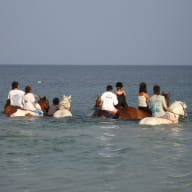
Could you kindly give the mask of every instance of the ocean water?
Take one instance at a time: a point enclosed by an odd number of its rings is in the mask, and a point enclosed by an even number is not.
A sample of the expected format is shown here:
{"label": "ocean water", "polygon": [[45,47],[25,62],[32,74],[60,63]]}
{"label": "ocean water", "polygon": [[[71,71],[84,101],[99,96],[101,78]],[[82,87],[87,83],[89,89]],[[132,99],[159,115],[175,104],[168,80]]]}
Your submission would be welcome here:
{"label": "ocean water", "polygon": [[[13,80],[19,81],[21,90],[28,84],[32,85],[34,93],[48,97],[51,104],[53,97],[67,95],[72,95],[72,108],[73,118],[55,119],[51,117],[35,118],[29,117],[9,118],[0,113],[0,191],[11,192],[81,192],[151,192],[192,192],[192,186],[192,114],[192,88],[192,66],[54,66],[32,66],[12,65],[6,66],[0,65],[0,107],[2,111]],[[160,84],[162,91],[171,92],[171,102],[176,100],[185,101],[188,106],[188,118],[180,121],[178,125],[144,126],[138,125],[138,121],[130,120],[97,119],[90,116],[93,111],[96,96],[104,92],[107,84],[115,85],[116,81],[122,81],[127,92],[128,105],[137,107],[137,94],[140,81],[146,81],[148,88],[148,93],[152,95],[153,84]]]}

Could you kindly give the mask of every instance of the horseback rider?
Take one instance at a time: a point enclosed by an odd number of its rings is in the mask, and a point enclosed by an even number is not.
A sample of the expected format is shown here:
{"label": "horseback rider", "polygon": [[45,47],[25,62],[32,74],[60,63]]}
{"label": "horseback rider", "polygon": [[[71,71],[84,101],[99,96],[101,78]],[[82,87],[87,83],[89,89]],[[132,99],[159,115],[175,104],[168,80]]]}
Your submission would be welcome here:
{"label": "horseback rider", "polygon": [[19,83],[17,81],[13,81],[12,84],[12,90],[10,90],[8,94],[8,98],[10,105],[15,106],[17,106],[23,108],[23,102],[22,104],[24,93],[24,91],[20,90],[19,89]]}
{"label": "horseback rider", "polygon": [[124,88],[123,87],[123,83],[121,82],[117,82],[116,85],[117,90],[116,93],[118,101],[118,104],[115,106],[119,109],[120,108],[128,107],[128,105],[126,101],[126,92]]}
{"label": "horseback rider", "polygon": [[60,102],[59,98],[56,97],[52,99],[54,100],[51,102],[53,102],[51,106],[50,106],[48,111],[48,115],[53,115],[58,109],[59,111],[59,102]]}
{"label": "horseback rider", "polygon": [[151,114],[152,113],[150,109],[149,108],[150,97],[148,93],[147,92],[147,86],[145,82],[141,82],[139,85],[138,101],[138,109],[145,111]]}
{"label": "horseback rider", "polygon": [[167,112],[172,112],[169,107],[168,108],[165,100],[165,97],[161,95],[160,94],[160,87],[159,85],[155,85],[153,88],[154,95],[150,98],[150,104],[152,112],[152,116],[157,117],[164,118],[169,120],[173,123],[177,123],[177,119],[173,116],[172,116]]}
{"label": "horseback rider", "polygon": [[107,85],[106,90],[101,96],[101,98],[102,104],[101,109],[107,111],[112,114],[114,115],[119,111],[115,108],[115,104],[116,105],[118,104],[118,100],[116,95],[117,94],[113,93],[113,89],[112,85]]}
{"label": "horseback rider", "polygon": [[27,110],[32,111],[40,115],[44,113],[39,109],[36,108],[35,103],[35,97],[37,97],[37,95],[34,95],[32,92],[31,94],[32,88],[30,85],[27,85],[25,88],[25,93],[23,97],[24,109]]}

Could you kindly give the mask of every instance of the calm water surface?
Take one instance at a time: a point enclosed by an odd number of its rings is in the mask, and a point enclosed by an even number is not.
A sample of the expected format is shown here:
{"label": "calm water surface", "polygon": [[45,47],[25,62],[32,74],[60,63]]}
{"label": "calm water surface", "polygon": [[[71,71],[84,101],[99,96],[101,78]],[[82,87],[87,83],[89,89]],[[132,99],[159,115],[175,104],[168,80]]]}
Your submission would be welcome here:
{"label": "calm water surface", "polygon": [[[191,98],[192,92],[191,88],[192,82],[192,67],[188,66],[116,66],[0,66],[0,94],[0,106],[2,110],[13,79],[19,81],[22,89],[28,84],[32,85],[34,93],[47,96],[51,103],[54,96],[72,95],[73,118],[55,119],[50,117],[38,118],[8,118],[0,113],[0,191],[11,192],[61,192],[65,191],[70,192],[134,192],[191,192],[192,188],[192,124],[191,112],[192,102]],[[102,119],[90,118],[96,96],[104,91],[107,84],[115,85],[116,81],[122,81],[128,94],[128,104],[137,107],[137,100],[138,84],[142,81],[147,82],[149,95],[151,95],[153,85],[157,83],[161,86],[162,90],[171,92],[171,101],[178,100],[185,101],[188,106],[188,118],[177,125],[147,126],[139,126],[137,121]]]}

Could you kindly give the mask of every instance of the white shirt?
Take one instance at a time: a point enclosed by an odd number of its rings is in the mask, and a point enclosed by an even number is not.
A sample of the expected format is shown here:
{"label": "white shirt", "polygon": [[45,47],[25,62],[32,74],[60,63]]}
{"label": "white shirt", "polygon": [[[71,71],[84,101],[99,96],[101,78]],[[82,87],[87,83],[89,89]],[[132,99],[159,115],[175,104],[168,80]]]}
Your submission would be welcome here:
{"label": "white shirt", "polygon": [[116,94],[114,94],[114,93],[110,91],[107,91],[103,93],[101,97],[102,105],[102,110],[113,111],[117,109],[113,106],[116,105],[118,104],[118,100]]}
{"label": "white shirt", "polygon": [[16,89],[12,89],[14,90],[10,90],[8,94],[8,99],[10,99],[10,104],[14,106],[24,107],[23,106],[23,102],[22,104],[23,99],[24,91]]}
{"label": "white shirt", "polygon": [[147,107],[147,101],[146,97],[142,95],[141,97],[139,94],[138,99],[138,106],[141,107]]}
{"label": "white shirt", "polygon": [[24,109],[28,110],[33,111],[37,108],[34,107],[35,98],[33,94],[32,93],[28,93],[23,96]]}

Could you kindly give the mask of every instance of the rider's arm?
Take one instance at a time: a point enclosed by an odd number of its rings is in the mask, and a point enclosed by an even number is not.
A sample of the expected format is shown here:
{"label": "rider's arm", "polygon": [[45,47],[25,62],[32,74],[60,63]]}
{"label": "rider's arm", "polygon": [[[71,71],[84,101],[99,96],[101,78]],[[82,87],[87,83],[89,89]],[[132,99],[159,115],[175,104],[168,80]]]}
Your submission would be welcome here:
{"label": "rider's arm", "polygon": [[168,107],[167,106],[164,95],[163,98],[163,107],[165,111],[172,112],[170,108]]}
{"label": "rider's arm", "polygon": [[146,93],[145,92],[146,101],[149,102],[150,100],[150,98],[148,94]]}

